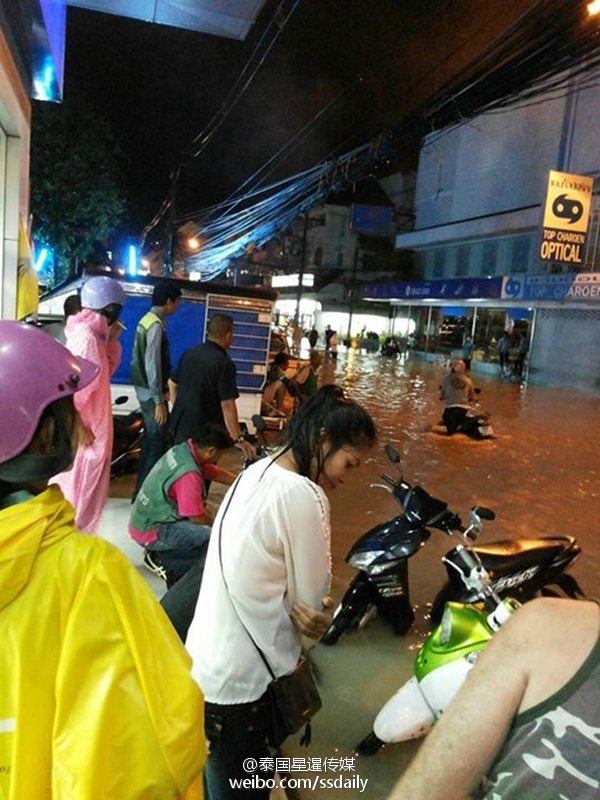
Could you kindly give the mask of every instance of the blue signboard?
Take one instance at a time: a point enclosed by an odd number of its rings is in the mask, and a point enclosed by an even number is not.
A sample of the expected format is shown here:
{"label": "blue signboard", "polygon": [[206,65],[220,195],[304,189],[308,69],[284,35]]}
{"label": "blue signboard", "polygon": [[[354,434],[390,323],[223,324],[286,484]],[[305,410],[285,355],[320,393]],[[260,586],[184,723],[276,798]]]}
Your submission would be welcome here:
{"label": "blue signboard", "polygon": [[561,273],[557,274],[515,276],[504,276],[502,286],[502,299],[521,300],[600,300],[600,273]]}
{"label": "blue signboard", "polygon": [[351,208],[351,230],[356,233],[365,235],[378,236],[391,236],[394,230],[393,225],[393,209],[387,206],[360,204],[353,204]]}
{"label": "blue signboard", "polygon": [[422,300],[432,301],[438,299],[442,300],[483,299],[500,299],[502,288],[502,277],[479,279],[473,278],[441,280],[369,284],[363,288],[362,296],[369,299]]}
{"label": "blue signboard", "polygon": [[600,273],[561,273],[557,274],[527,275],[516,275],[485,279],[472,278],[441,280],[368,284],[362,288],[362,297],[366,299],[412,302],[427,301],[425,302],[460,300],[491,299],[520,301],[541,300],[561,300],[600,301]]}

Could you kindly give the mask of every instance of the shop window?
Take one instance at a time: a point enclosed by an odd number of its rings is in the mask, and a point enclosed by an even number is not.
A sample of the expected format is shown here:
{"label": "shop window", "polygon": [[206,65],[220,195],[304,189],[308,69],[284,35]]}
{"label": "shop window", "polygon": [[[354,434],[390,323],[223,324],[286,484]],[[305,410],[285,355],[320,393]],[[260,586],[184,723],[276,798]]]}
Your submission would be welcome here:
{"label": "shop window", "polygon": [[512,273],[524,273],[528,272],[531,247],[531,239],[528,237],[518,237],[513,240],[511,261]]}
{"label": "shop window", "polygon": [[496,274],[496,270],[498,250],[498,245],[497,241],[489,241],[484,243],[483,247],[482,258],[480,269],[480,276],[492,276]]}
{"label": "shop window", "polygon": [[433,265],[433,278],[444,278],[445,256],[445,251],[442,249],[438,249],[434,252]]}
{"label": "shop window", "polygon": [[456,277],[465,277],[469,275],[470,247],[469,245],[462,245],[457,248],[456,257],[456,266],[455,273]]}

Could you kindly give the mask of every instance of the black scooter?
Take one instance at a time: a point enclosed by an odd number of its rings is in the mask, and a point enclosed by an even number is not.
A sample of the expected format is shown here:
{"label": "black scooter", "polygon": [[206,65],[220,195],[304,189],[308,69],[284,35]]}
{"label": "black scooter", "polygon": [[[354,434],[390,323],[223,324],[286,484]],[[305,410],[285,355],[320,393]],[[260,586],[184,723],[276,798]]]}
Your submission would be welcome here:
{"label": "black scooter", "polygon": [[[123,416],[113,414],[113,445],[111,459],[111,478],[117,477],[136,470],[140,452],[143,435],[143,418],[140,411],[135,411]],[[127,396],[119,396],[114,401],[114,405],[122,405],[128,401]]]}
{"label": "black scooter", "polygon": [[[348,553],[345,561],[358,570],[335,613],[333,621],[321,639],[322,644],[333,645],[345,631],[358,626],[374,605],[384,619],[390,623],[395,634],[404,635],[415,621],[409,591],[408,561],[430,538],[430,527],[452,536],[459,530],[469,540],[478,538],[482,531],[474,519],[493,519],[496,515],[487,509],[477,508],[471,516],[471,526],[464,528],[459,516],[447,508],[447,503],[433,497],[418,485],[412,486],[401,478],[397,481],[383,473],[383,484],[374,484],[391,492],[403,510],[403,514],[376,526],[361,536]],[[511,596],[524,603],[538,594],[558,595],[558,589],[571,598],[584,597],[576,579],[564,573],[581,552],[576,539],[567,535],[534,539],[504,540],[473,548],[491,577],[493,589],[502,597]],[[476,600],[449,569],[447,582],[434,599],[430,616],[432,625],[439,624],[445,603],[450,600],[466,603]],[[389,444],[384,448],[390,461],[399,465],[399,455]]]}

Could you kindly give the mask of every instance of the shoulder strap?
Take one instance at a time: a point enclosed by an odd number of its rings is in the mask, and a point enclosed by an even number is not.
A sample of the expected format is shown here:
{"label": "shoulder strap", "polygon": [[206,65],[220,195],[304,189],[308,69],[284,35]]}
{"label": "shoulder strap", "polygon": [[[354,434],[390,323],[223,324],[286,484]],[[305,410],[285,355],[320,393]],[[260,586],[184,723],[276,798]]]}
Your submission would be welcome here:
{"label": "shoulder strap", "polygon": [[240,473],[237,478],[230,494],[219,524],[218,535],[219,558],[223,582],[227,591],[231,604],[241,624],[261,658],[273,680],[277,678],[276,677],[264,654],[257,644],[255,640],[241,618],[231,595],[226,579],[223,566],[222,553],[222,524],[238,486],[243,473]]}

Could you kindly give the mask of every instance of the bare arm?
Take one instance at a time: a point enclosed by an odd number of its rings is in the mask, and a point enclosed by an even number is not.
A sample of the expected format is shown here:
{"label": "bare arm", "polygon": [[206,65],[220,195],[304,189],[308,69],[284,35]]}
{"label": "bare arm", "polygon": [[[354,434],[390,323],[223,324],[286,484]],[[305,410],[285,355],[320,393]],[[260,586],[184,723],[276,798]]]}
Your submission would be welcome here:
{"label": "bare arm", "polygon": [[[223,413],[225,425],[229,434],[234,441],[241,436],[241,432],[235,399],[230,399],[221,401],[221,406]],[[236,446],[243,451],[245,456],[249,458],[256,458],[256,453],[255,448],[248,442],[247,441],[236,442]]]}
{"label": "bare arm", "polygon": [[525,605],[491,641],[456,698],[437,724],[387,800],[465,800],[489,769],[503,744],[515,715],[536,705],[551,696],[575,674],[593,647],[598,637],[599,611],[595,604],[544,598]]}
{"label": "bare arm", "polygon": [[482,778],[501,746],[520,703],[527,678],[521,670],[514,669],[514,656],[498,637],[488,647],[456,698],[432,730],[387,800],[466,800]]}

